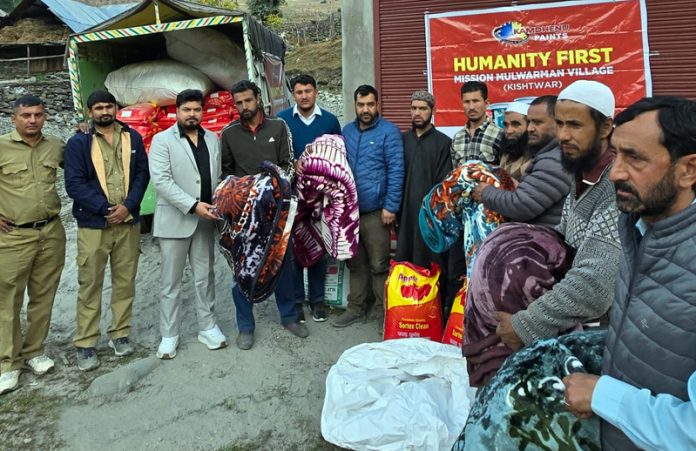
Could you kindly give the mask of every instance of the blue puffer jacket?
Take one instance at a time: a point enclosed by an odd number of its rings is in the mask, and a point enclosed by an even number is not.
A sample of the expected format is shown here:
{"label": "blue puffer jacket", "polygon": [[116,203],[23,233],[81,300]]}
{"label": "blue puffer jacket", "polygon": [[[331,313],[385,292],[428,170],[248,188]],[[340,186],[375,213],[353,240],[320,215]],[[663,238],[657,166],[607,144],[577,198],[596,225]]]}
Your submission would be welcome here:
{"label": "blue puffer jacket", "polygon": [[395,213],[400,210],[404,175],[404,154],[402,138],[399,129],[392,123],[379,116],[369,129],[360,130],[357,119],[343,127],[343,133],[346,143],[348,160],[356,182],[360,213],[366,213],[382,209]]}
{"label": "blue puffer jacket", "polygon": [[[65,147],[64,162],[65,185],[67,193],[73,200],[73,214],[79,227],[94,228],[103,228],[107,226],[106,216],[110,205],[99,183],[91,156],[91,148],[94,131],[88,134],[79,132],[69,139]],[[123,203],[133,217],[135,222],[139,221],[140,205],[149,181],[149,175],[147,155],[140,134],[126,125],[121,123],[124,131],[128,131],[131,136],[131,153],[129,190]]]}

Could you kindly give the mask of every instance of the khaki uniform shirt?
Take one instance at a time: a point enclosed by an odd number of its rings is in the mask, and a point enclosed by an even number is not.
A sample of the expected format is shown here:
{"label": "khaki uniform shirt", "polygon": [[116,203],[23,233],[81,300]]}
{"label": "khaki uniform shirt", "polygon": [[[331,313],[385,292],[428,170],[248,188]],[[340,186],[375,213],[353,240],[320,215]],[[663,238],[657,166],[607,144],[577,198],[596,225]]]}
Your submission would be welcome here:
{"label": "khaki uniform shirt", "polygon": [[113,205],[122,204],[126,198],[125,187],[125,180],[123,166],[122,155],[121,136],[122,128],[120,124],[114,123],[115,129],[113,135],[113,145],[109,144],[104,135],[95,130],[95,138],[96,138],[103,157],[106,179],[106,184],[108,192],[108,202]]}
{"label": "khaki uniform shirt", "polygon": [[16,224],[25,224],[50,218],[60,214],[61,204],[55,185],[58,167],[63,162],[64,143],[57,138],[43,135],[33,148],[25,142],[16,130],[10,133],[0,136],[0,214],[10,219]]}

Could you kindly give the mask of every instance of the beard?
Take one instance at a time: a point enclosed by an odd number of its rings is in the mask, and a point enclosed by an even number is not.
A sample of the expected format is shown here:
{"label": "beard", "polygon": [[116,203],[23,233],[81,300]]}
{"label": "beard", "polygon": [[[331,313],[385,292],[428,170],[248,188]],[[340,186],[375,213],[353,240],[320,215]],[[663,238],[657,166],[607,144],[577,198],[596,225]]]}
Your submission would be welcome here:
{"label": "beard", "polygon": [[185,120],[180,125],[184,130],[188,131],[192,131],[197,129],[200,125],[200,120],[190,118]]}
{"label": "beard", "polygon": [[112,125],[115,121],[115,120],[114,116],[108,115],[104,115],[94,120],[95,125],[101,126],[104,127]]}
{"label": "beard", "polygon": [[529,152],[530,148],[528,145],[528,133],[525,131],[519,138],[515,139],[509,139],[506,137],[504,137],[502,142],[501,151],[503,155],[508,155],[511,160],[515,160],[523,156]]}
{"label": "beard", "polygon": [[251,120],[256,116],[258,112],[258,108],[252,110],[250,109],[246,109],[241,112],[240,115],[245,121],[249,121]]}
{"label": "beard", "polygon": [[414,129],[423,130],[427,128],[430,124],[432,119],[432,115],[427,118],[421,123],[416,123],[416,122],[412,120],[412,126]]}
{"label": "beard", "polygon": [[600,135],[598,132],[591,147],[582,155],[576,158],[569,158],[562,150],[561,155],[561,164],[564,169],[569,172],[576,175],[580,175],[584,172],[588,171],[594,167],[599,161],[602,155],[601,140]]}
{"label": "beard", "polygon": [[376,114],[368,113],[364,113],[362,114],[357,116],[360,123],[364,124],[364,125],[368,126],[374,123],[376,119],[377,115]]}
{"label": "beard", "polygon": [[620,181],[613,183],[617,191],[623,191],[630,194],[616,194],[616,201],[618,209],[625,213],[637,213],[643,216],[657,216],[662,214],[673,206],[676,201],[678,193],[678,189],[675,185],[674,169],[672,166],[666,175],[654,185],[646,190],[645,198],[642,198],[637,189],[628,182]]}

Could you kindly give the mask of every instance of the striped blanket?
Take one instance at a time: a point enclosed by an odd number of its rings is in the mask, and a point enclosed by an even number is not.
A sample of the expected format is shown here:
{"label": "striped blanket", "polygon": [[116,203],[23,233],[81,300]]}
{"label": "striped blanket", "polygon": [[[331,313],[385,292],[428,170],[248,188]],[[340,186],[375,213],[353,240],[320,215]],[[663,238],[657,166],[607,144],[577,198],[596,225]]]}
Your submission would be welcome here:
{"label": "striped blanket", "polygon": [[243,294],[253,303],[261,302],[270,296],[273,291],[282,267],[295,214],[296,200],[292,195],[290,180],[279,167],[267,161],[263,161],[259,174],[241,177],[229,176],[219,184],[213,196],[213,203],[223,220],[220,241],[221,251],[234,272],[234,278]]}
{"label": "striped blanket", "polygon": [[317,263],[326,253],[341,261],[352,257],[357,253],[359,222],[359,213],[356,188],[353,174],[348,164],[343,138],[337,135],[322,135],[306,147],[299,161],[301,169],[298,173],[297,180],[298,207],[293,232],[293,241],[294,253],[299,264],[304,267],[310,267]]}

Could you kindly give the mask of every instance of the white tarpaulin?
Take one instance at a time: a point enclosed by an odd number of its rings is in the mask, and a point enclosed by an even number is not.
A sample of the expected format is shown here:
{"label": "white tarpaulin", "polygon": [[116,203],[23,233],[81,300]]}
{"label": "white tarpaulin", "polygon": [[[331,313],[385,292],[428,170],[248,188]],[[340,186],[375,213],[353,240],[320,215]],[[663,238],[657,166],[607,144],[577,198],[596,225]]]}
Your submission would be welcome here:
{"label": "white tarpaulin", "polygon": [[129,64],[109,73],[106,79],[105,86],[109,92],[113,94],[120,105],[127,106],[142,103],[151,103],[161,106],[171,105],[175,104],[176,96],[185,89],[197,89],[202,91],[204,95],[212,90],[213,84],[207,76],[191,66],[172,60],[158,60]]}
{"label": "white tarpaulin", "polygon": [[321,419],[321,432],[326,440],[338,446],[358,450],[449,450],[463,428],[477,389],[469,387],[466,363],[459,348],[418,338],[361,344],[345,351],[329,372],[326,381],[326,393]]}

